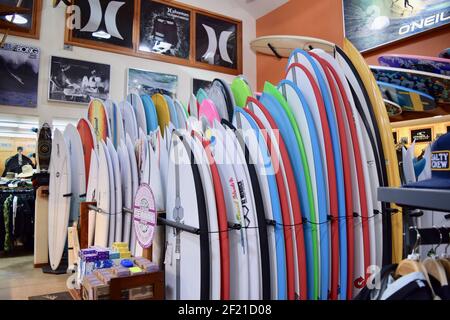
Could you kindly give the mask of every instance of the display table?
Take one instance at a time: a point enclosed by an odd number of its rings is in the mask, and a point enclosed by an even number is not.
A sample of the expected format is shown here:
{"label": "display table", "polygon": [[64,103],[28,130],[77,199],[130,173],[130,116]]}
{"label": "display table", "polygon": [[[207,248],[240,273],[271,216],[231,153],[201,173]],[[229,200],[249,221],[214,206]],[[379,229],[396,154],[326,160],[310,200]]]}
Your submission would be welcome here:
{"label": "display table", "polygon": [[402,207],[409,207],[419,209],[438,211],[450,212],[450,190],[430,189],[406,188],[398,188],[382,187],[378,189],[378,200],[382,202],[394,203]]}

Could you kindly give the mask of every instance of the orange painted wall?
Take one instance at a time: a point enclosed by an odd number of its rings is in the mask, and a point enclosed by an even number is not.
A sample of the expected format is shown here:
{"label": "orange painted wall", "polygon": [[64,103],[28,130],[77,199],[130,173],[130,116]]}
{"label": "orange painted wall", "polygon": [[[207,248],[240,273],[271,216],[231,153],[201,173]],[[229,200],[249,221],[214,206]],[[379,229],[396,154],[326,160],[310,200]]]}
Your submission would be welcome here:
{"label": "orange painted wall", "polygon": [[[344,37],[343,23],[342,0],[290,0],[289,2],[257,20],[256,28],[257,36],[284,34],[309,36],[324,39],[341,45]],[[418,36],[398,42],[368,53],[365,56],[369,64],[376,64],[378,55],[389,53],[402,53],[431,56],[436,56],[443,49],[450,46],[450,25],[445,27],[427,32]],[[284,75],[284,71],[287,61],[286,59],[278,60],[275,57],[258,54],[257,59],[257,70],[258,90],[262,90],[265,80],[276,84]]]}

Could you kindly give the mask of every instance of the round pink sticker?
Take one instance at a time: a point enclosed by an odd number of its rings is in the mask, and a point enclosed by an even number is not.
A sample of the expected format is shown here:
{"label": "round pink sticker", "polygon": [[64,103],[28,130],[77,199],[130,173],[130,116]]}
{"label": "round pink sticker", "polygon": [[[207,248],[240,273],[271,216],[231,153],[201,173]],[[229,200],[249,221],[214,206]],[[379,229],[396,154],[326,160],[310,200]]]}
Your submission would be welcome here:
{"label": "round pink sticker", "polygon": [[139,187],[135,197],[133,211],[134,211],[133,218],[136,236],[139,243],[143,248],[149,248],[152,244],[157,218],[157,214],[155,200],[153,193],[149,185],[144,183]]}

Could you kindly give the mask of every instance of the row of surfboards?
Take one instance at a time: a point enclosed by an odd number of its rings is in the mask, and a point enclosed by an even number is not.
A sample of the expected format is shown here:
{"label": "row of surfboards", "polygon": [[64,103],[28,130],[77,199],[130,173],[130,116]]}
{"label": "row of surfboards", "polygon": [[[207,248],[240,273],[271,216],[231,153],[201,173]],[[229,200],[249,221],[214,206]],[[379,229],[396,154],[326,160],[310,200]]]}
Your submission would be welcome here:
{"label": "row of surfboards", "polygon": [[431,111],[438,107],[450,105],[450,59],[421,56],[407,55],[399,55],[391,54],[378,57],[380,66],[371,66],[372,70],[385,100],[386,107],[390,116],[396,116],[401,115],[403,111]]}
{"label": "row of surfboards", "polygon": [[231,85],[216,79],[209,90],[192,95],[187,110],[177,101],[168,96],[157,94],[152,97],[132,94],[123,102],[93,100],[90,104],[87,118],[79,121],[77,128],[69,125],[63,134],[55,129],[50,166],[49,245],[52,269],[57,267],[63,252],[69,219],[76,219],[79,200],[95,201],[102,212],[89,212],[89,244],[106,246],[115,241],[128,241],[134,254],[139,256],[141,248],[135,239],[130,215],[123,212],[122,207],[130,208],[139,183],[149,183],[155,195],[158,210],[166,212],[166,218],[199,229],[194,233],[169,227],[157,229],[153,246],[153,258],[158,264],[164,261],[166,280],[166,296],[170,299],[350,299],[363,287],[370,270],[401,258],[402,246],[402,214],[390,215],[393,206],[376,201],[376,189],[380,186],[399,186],[399,179],[389,121],[380,92],[367,64],[350,42],[345,41],[343,49],[317,38],[314,46],[308,38],[308,48],[329,46],[328,50],[315,49],[310,51],[296,50],[290,56],[285,78],[276,86],[266,82],[263,93],[253,93],[244,77],[237,77]]}

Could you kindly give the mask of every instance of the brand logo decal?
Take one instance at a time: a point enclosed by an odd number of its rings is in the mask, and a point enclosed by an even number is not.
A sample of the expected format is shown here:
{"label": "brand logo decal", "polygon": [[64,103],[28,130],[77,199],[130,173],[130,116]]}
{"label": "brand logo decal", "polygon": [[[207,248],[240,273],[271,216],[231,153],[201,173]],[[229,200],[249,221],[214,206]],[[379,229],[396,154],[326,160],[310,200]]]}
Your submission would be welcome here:
{"label": "brand logo decal", "polygon": [[431,166],[432,170],[441,171],[446,170],[450,170],[449,163],[449,161],[450,151],[436,151],[432,153],[431,158]]}
{"label": "brand logo decal", "polygon": [[227,44],[230,38],[234,33],[230,31],[225,31],[221,32],[218,42],[217,37],[215,30],[211,27],[207,25],[202,24],[208,36],[208,47],[206,53],[201,57],[210,64],[214,64],[214,58],[218,49],[219,49],[219,53],[222,60],[231,64],[234,63],[233,62],[229,55],[228,51]]}

